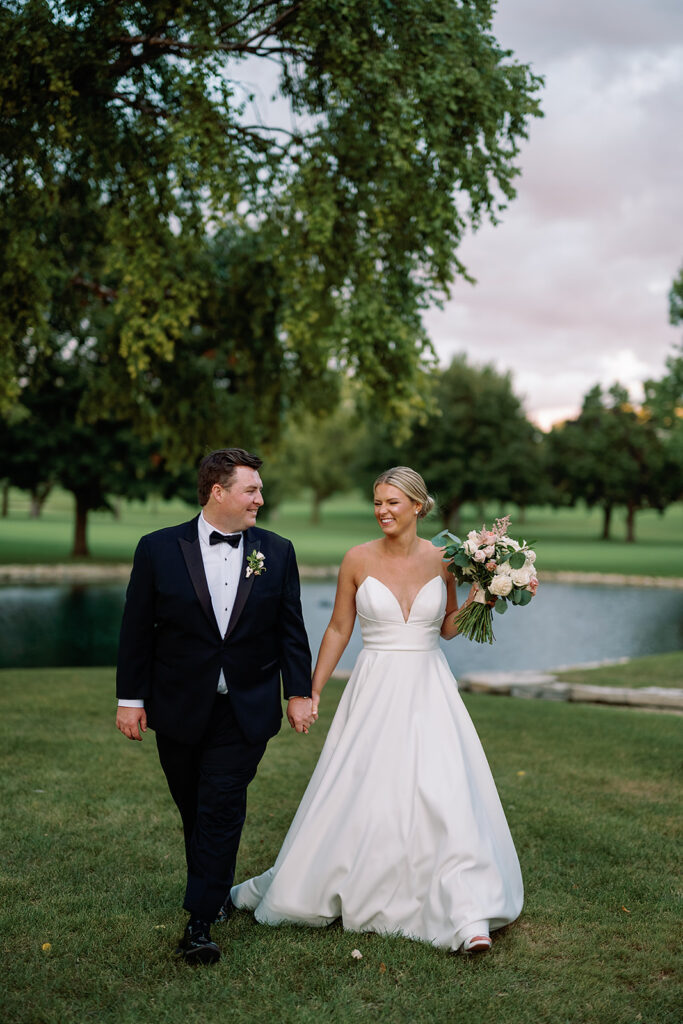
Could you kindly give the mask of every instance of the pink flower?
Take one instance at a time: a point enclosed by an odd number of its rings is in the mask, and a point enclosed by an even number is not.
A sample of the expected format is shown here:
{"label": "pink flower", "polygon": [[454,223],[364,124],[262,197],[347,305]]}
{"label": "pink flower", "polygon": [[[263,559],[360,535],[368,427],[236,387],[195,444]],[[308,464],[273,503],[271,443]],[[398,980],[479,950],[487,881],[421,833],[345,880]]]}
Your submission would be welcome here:
{"label": "pink flower", "polygon": [[472,557],[474,561],[481,563],[481,562],[485,561],[486,557],[487,557],[485,552],[483,549],[479,549],[474,553]]}
{"label": "pink flower", "polygon": [[538,578],[533,577],[528,584],[528,588],[533,595],[535,595],[539,584]]}
{"label": "pink flower", "polygon": [[489,560],[486,564],[485,568],[489,571],[494,572],[497,567],[497,563],[493,560]]}
{"label": "pink flower", "polygon": [[488,545],[494,544],[497,538],[497,534],[493,531],[484,529],[483,528],[480,534],[481,539],[481,543]]}

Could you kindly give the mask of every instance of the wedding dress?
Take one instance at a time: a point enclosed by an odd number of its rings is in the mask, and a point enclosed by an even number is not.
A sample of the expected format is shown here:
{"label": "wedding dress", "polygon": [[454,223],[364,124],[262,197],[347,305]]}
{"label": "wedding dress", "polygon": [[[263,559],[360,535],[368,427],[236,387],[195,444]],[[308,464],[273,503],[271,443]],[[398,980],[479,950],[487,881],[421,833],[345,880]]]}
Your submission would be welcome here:
{"label": "wedding dress", "polygon": [[276,861],[270,870],[231,889],[234,906],[253,910],[259,923],[293,922],[322,927],[341,917],[344,929],[402,935],[454,950],[469,936],[487,933],[516,919],[522,909],[523,889],[518,859],[486,758],[438,641],[446,603],[446,586],[439,575],[428,581],[417,594],[406,621],[394,593],[379,580],[369,575],[357,590],[356,604],[364,645],[339,704],[319,760]]}

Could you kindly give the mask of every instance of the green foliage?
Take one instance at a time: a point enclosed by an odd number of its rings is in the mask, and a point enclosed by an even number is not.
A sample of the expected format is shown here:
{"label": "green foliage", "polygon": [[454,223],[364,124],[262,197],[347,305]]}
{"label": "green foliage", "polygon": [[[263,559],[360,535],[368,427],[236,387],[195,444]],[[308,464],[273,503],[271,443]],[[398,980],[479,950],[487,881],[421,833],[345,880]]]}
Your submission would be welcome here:
{"label": "green foliage", "polygon": [[291,421],[275,458],[277,475],[286,479],[288,493],[292,495],[308,489],[312,497],[311,520],[313,524],[319,524],[321,505],[335,494],[348,492],[354,486],[353,469],[359,458],[359,452],[364,440],[364,428],[354,404],[347,399],[318,415],[309,413]]}
{"label": "green foliage", "polygon": [[581,412],[577,418],[554,428],[547,437],[545,447],[548,471],[555,487],[556,501],[572,503],[582,499],[588,506],[599,505],[605,512],[603,539],[609,538],[611,510],[618,506],[626,506],[629,519],[629,541],[634,539],[634,515],[637,510],[644,507],[663,509],[680,494],[680,476],[677,483],[676,468],[652,418],[639,413],[629,401],[627,392],[616,383],[605,394],[598,384],[585,396]]}
{"label": "green foliage", "polygon": [[434,492],[444,522],[457,525],[460,508],[464,502],[511,501],[524,506],[543,499],[543,490],[540,480],[540,433],[526,418],[520,401],[513,392],[510,374],[500,374],[492,365],[472,366],[463,355],[455,358],[447,369],[434,371],[431,376],[434,412],[424,417],[405,444],[397,444],[392,436],[377,423],[374,427],[374,436],[368,444],[366,464],[373,467],[409,464],[422,474],[430,490]]}
{"label": "green foliage", "polygon": [[81,420],[80,411],[82,394],[94,369],[95,354],[87,339],[78,342],[74,339],[70,345],[50,354],[37,351],[29,345],[21,371],[22,395],[21,414],[0,425],[0,474],[16,486],[28,489],[34,496],[47,492],[57,483],[75,497],[74,555],[88,555],[86,524],[88,512],[97,509],[112,509],[111,495],[142,498],[147,494],[155,474],[153,452],[133,434],[130,422],[117,418],[101,419],[94,428]]}
{"label": "green foliage", "polygon": [[[268,441],[291,402],[315,407],[315,382],[324,386],[331,363],[356,377],[397,417],[423,406],[420,365],[429,352],[420,312],[446,296],[455,277],[466,272],[456,253],[466,229],[496,215],[513,194],[518,152],[530,118],[538,115],[539,78],[499,46],[491,31],[493,5],[486,0],[463,4],[447,0],[325,0],[98,4],[15,0],[0,7],[4,51],[0,79],[0,189],[0,242],[5,256],[0,274],[0,378],[5,405],[17,398],[21,347],[27,338],[42,351],[86,321],[102,358],[89,407],[135,406],[141,425],[180,458],[172,439],[182,429],[188,451],[206,443],[207,432],[242,424],[245,406]],[[257,124],[250,105],[254,61],[277,71],[279,88],[293,115]]]}
{"label": "green foliage", "polygon": [[682,343],[666,361],[666,372],[660,380],[648,380],[644,382],[645,399],[644,410],[645,415],[649,416],[665,449],[669,471],[669,491],[675,501],[683,495],[683,345]]}
{"label": "green foliage", "polygon": [[683,267],[682,267],[673,283],[669,294],[670,308],[670,322],[674,325],[678,325],[683,324]]}

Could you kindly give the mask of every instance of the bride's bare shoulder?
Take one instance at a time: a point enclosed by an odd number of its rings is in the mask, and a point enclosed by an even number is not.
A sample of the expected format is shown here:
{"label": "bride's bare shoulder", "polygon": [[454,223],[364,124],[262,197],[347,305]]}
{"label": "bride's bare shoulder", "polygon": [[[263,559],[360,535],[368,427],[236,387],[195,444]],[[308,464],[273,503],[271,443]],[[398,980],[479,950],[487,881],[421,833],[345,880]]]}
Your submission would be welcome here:
{"label": "bride's bare shoulder", "polygon": [[377,541],[373,540],[355,546],[348,550],[345,555],[342,562],[342,570],[355,578],[360,573],[365,574],[368,561],[376,557],[376,553]]}
{"label": "bride's bare shoulder", "polygon": [[445,575],[445,564],[443,561],[443,551],[432,544],[430,540],[421,539],[420,544],[420,555],[427,562],[433,566],[435,572],[441,571]]}

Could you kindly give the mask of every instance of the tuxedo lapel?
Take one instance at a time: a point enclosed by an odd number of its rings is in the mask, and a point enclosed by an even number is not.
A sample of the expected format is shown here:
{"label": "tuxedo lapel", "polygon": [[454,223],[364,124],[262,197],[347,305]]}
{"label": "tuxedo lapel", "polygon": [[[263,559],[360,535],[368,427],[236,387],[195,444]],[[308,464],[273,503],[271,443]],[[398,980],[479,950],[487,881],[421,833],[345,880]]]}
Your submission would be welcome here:
{"label": "tuxedo lapel", "polygon": [[247,559],[250,554],[260,549],[260,539],[256,537],[250,537],[250,529],[244,532],[242,566],[235,600],[226,632],[225,639],[229,637],[241,614],[255,580],[255,574],[247,575]]}
{"label": "tuxedo lapel", "polygon": [[197,597],[204,612],[213,628],[219,633],[219,629],[212,606],[211,598],[206,578],[201,552],[196,519],[190,525],[189,537],[179,538],[180,547]]}

